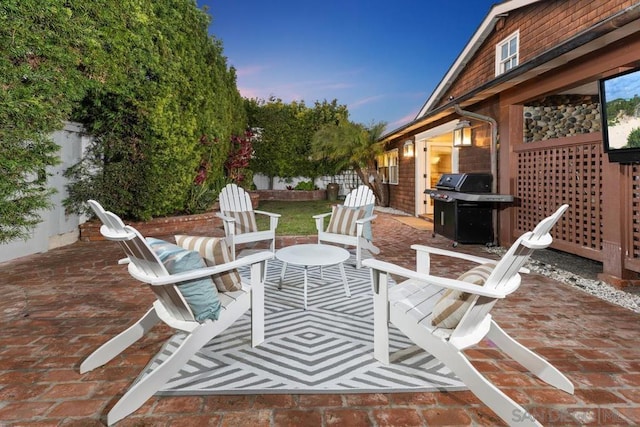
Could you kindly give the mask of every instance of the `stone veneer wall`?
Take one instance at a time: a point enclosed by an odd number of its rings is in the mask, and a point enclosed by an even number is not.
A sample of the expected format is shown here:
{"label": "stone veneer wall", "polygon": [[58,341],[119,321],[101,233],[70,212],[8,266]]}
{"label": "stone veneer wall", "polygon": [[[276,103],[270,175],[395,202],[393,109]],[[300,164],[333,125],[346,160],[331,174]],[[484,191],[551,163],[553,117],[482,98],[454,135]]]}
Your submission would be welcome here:
{"label": "stone veneer wall", "polygon": [[582,95],[557,95],[547,97],[537,102],[524,106],[524,142],[526,143],[601,131],[600,105],[598,96]]}

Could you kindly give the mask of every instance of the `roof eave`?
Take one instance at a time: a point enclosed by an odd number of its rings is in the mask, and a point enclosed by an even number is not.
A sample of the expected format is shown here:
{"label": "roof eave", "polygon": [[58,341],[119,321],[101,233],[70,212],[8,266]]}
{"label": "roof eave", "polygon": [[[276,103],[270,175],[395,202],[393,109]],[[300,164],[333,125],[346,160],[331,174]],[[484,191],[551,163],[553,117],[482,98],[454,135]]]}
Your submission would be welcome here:
{"label": "roof eave", "polygon": [[446,116],[454,113],[454,104],[464,107],[486,99],[520,83],[557,67],[569,60],[568,55],[580,47],[593,46],[586,50],[598,48],[598,39],[607,34],[613,34],[613,39],[623,37],[634,31],[640,31],[640,2],[604,20],[560,44],[506,73],[499,76],[463,95],[435,109],[429,111],[403,126],[381,136],[380,141],[387,142],[394,138],[402,136],[415,129],[426,126]]}
{"label": "roof eave", "polygon": [[443,95],[452,84],[454,83],[461,72],[492,32],[497,22],[503,15],[515,10],[543,0],[511,0],[493,5],[487,15],[463,50],[457,58],[431,95],[417,114],[416,119],[426,114],[434,105],[438,103]]}

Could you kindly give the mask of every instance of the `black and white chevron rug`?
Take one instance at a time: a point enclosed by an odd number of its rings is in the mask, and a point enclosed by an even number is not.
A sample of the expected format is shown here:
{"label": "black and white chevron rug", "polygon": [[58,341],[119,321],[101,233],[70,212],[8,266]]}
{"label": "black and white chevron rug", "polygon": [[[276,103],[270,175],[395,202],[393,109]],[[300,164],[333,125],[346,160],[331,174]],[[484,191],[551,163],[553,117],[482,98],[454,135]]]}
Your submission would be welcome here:
{"label": "black and white chevron rug", "polygon": [[[387,367],[373,358],[373,305],[369,268],[356,269],[353,255],[345,266],[352,297],[346,298],[338,267],[325,267],[321,278],[319,268],[309,268],[308,311],[303,310],[303,271],[301,267],[288,266],[282,290],[278,290],[278,282],[282,264],[277,260],[269,261],[265,286],[265,341],[255,349],[250,346],[250,317],[246,315],[204,347],[156,394],[165,395],[249,394],[284,393],[341,393],[463,390],[467,388],[442,363],[413,344],[397,330],[392,329],[390,338],[391,364]],[[181,332],[171,338],[149,364],[141,376],[155,367],[175,350],[184,337]]]}

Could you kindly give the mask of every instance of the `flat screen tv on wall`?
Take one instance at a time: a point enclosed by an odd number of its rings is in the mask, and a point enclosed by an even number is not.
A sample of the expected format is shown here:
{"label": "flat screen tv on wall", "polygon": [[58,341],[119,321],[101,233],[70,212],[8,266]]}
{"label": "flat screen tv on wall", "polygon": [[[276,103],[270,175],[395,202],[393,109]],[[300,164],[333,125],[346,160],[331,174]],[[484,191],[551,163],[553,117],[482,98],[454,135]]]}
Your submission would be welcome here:
{"label": "flat screen tv on wall", "polygon": [[604,151],[608,154],[610,162],[629,163],[640,162],[640,68],[612,75],[599,81]]}

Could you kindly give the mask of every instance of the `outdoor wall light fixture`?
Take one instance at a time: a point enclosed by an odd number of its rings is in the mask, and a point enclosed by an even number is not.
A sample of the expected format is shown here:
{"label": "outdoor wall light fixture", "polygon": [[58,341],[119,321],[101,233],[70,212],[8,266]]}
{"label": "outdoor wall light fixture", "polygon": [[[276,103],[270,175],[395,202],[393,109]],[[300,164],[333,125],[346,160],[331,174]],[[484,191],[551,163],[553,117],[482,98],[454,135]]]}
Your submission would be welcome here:
{"label": "outdoor wall light fixture", "polygon": [[471,126],[469,121],[464,120],[460,120],[457,124],[453,131],[453,144],[455,147],[468,146],[472,146],[471,137]]}
{"label": "outdoor wall light fixture", "polygon": [[403,148],[403,156],[406,157],[414,157],[414,144],[412,140],[408,140],[404,143]]}

